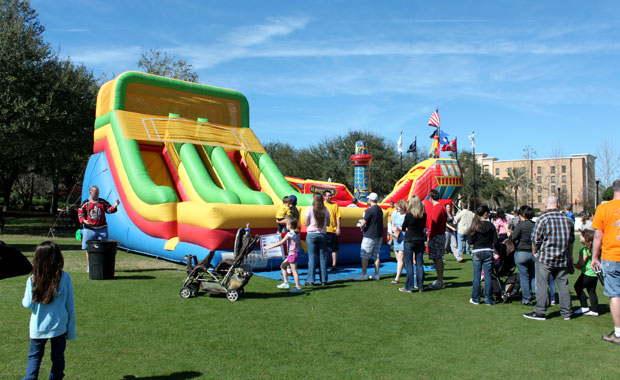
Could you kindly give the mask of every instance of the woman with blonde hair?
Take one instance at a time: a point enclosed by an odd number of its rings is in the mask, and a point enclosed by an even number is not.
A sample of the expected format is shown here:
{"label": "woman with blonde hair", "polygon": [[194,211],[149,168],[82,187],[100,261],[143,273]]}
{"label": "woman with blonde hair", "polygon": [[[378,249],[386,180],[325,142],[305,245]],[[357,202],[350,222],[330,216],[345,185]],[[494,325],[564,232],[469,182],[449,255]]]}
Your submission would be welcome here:
{"label": "woman with blonde hair", "polygon": [[425,231],[427,216],[423,204],[418,196],[413,196],[407,203],[407,211],[402,226],[402,231],[405,232],[404,241],[404,256],[405,268],[407,272],[405,286],[398,291],[412,293],[415,285],[419,292],[423,292],[424,270],[423,266],[426,236]]}
{"label": "woman with blonde hair", "polygon": [[392,214],[390,223],[391,225],[391,232],[393,239],[393,245],[395,254],[397,261],[397,267],[395,279],[390,283],[394,284],[398,284],[403,269],[404,243],[404,234],[402,231],[402,226],[406,213],[406,203],[403,199],[396,203],[395,210]]}
{"label": "woman with blonde hair", "polygon": [[311,286],[315,284],[315,275],[316,261],[318,258],[320,265],[320,279],[321,285],[325,285],[327,282],[326,248],[326,228],[330,223],[330,214],[323,202],[323,196],[320,194],[314,194],[313,199],[312,206],[306,209],[304,222],[307,227],[307,231],[306,240],[308,252],[308,270],[307,279],[304,285]]}

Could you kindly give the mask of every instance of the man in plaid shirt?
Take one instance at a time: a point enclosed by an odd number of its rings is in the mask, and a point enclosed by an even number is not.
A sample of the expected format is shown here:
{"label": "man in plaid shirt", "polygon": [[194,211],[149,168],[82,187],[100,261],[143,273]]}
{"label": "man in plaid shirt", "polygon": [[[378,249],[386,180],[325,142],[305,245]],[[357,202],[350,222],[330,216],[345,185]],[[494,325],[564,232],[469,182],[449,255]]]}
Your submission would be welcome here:
{"label": "man in plaid shirt", "polygon": [[533,312],[523,314],[528,319],[545,320],[547,309],[549,305],[549,275],[552,274],[556,280],[558,292],[560,297],[560,312],[564,320],[570,320],[572,316],[572,305],[568,279],[568,268],[573,265],[572,260],[572,253],[574,238],[574,225],[571,219],[558,210],[558,201],[556,196],[548,196],[546,204],[546,212],[537,220],[532,233],[532,242],[533,254],[537,260],[535,273],[536,283],[536,293],[537,303]]}

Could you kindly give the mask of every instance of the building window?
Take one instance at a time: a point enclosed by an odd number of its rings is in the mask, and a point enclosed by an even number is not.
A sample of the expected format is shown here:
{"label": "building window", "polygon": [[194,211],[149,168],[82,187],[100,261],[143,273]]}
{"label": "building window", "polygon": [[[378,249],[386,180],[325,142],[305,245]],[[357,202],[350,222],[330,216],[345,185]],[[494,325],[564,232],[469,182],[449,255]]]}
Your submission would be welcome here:
{"label": "building window", "polygon": [[551,166],[551,172],[553,175],[556,171],[556,170],[555,166]]}
{"label": "building window", "polygon": [[562,165],[562,173],[566,173],[566,166],[564,165]]}
{"label": "building window", "polygon": [[542,178],[543,177],[539,176],[537,178],[537,183],[542,183]]}
{"label": "building window", "polygon": [[499,176],[500,174],[500,170],[501,169],[497,168],[495,170],[495,175]]}
{"label": "building window", "polygon": [[556,180],[555,176],[551,176],[551,183],[555,183],[556,181]]}
{"label": "building window", "polygon": [[539,195],[538,198],[538,203],[542,203],[542,196]]}
{"label": "building window", "polygon": [[537,174],[542,174],[542,170],[541,166],[538,166],[537,169]]}
{"label": "building window", "polygon": [[566,183],[566,175],[563,175],[562,178],[562,182],[565,183]]}
{"label": "building window", "polygon": [[537,192],[540,193],[542,192],[542,186],[538,186],[537,188]]}

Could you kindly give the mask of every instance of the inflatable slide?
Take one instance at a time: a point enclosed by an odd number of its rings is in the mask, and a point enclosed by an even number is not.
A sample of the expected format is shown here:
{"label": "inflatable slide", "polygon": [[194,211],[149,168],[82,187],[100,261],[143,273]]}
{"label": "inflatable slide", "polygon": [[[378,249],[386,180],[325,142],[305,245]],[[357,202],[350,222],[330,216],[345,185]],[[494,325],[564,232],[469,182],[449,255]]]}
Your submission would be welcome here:
{"label": "inflatable slide", "polygon": [[[216,251],[215,262],[233,249],[236,230],[249,225],[254,235],[276,233],[275,214],[284,196],[297,195],[302,224],[305,208],[311,204],[311,194],[290,183],[273,162],[249,126],[249,107],[246,98],[237,91],[181,81],[137,72],[127,72],[102,86],[98,94],[93,149],[85,174],[82,199],[87,199],[89,186],[99,186],[101,197],[111,201],[121,199],[120,211],[108,216],[110,238],[119,241],[120,248],[182,263],[185,254],[195,254],[200,260],[210,251]],[[339,262],[359,262],[359,245],[362,235],[356,224],[362,216],[363,208],[343,208]],[[383,245],[382,258],[389,258],[389,246]]]}

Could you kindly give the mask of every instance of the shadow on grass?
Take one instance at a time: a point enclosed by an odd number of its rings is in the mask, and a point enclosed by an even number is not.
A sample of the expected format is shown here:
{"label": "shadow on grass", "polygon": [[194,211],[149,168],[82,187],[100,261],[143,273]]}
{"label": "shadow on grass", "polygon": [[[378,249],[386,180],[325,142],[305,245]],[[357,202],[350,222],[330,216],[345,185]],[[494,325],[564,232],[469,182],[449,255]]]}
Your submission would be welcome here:
{"label": "shadow on grass", "polygon": [[173,268],[146,268],[144,269],[117,269],[116,272],[133,273],[145,272],[162,271],[181,271],[181,269]]}
{"label": "shadow on grass", "polygon": [[172,373],[168,375],[154,376],[141,377],[137,377],[133,375],[125,375],[121,380],[180,380],[196,378],[202,376],[202,372],[192,371],[184,371],[182,372],[178,372]]}
{"label": "shadow on grass", "polygon": [[[10,244],[10,246],[16,248],[27,256],[33,256],[34,251],[38,244]],[[75,244],[59,244],[61,251],[76,250],[81,250],[81,246],[80,242]],[[51,238],[47,240],[52,240]],[[32,253],[31,255],[28,253]],[[40,241],[43,242],[44,240]]]}
{"label": "shadow on grass", "polygon": [[149,280],[157,278],[155,276],[139,275],[132,275],[124,276],[115,274],[114,280]]}

